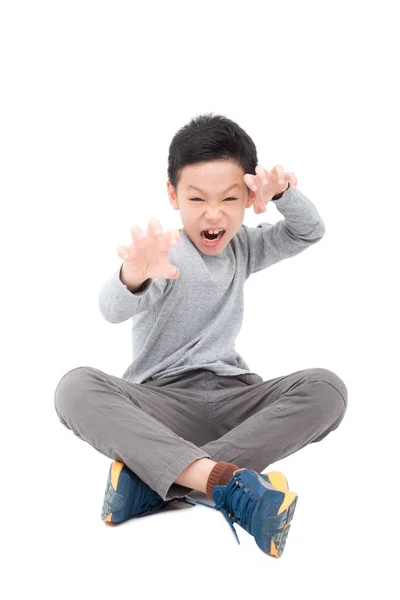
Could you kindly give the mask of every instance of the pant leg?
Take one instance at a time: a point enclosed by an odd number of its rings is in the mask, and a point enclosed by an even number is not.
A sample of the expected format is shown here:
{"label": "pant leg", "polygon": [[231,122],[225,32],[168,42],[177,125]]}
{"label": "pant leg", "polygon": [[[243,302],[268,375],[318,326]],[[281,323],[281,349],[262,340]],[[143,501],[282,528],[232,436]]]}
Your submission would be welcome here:
{"label": "pant leg", "polygon": [[215,439],[200,447],[215,461],[222,460],[235,463],[242,468],[250,468],[260,473],[271,464],[297,451],[307,445],[321,440],[338,427],[344,416],[347,406],[347,389],[343,381],[333,372],[327,369],[314,368],[300,371],[268,381],[260,381],[259,376],[250,374],[245,377],[221,378],[214,375],[214,393],[209,382],[212,404],[212,422]]}
{"label": "pant leg", "polygon": [[[211,456],[193,443],[190,438],[203,443],[207,439],[201,436],[208,418],[207,403],[201,401],[201,391],[192,402],[185,402],[183,389],[181,398],[171,389],[159,387],[161,380],[152,387],[142,384],[135,384],[90,367],[79,367],[67,373],[60,381],[56,389],[54,398],[56,411],[61,422],[78,437],[106,456],[124,463],[164,499],[187,495],[193,489],[173,483],[182,471],[196,459]],[[186,385],[190,386],[190,375],[186,379]]]}

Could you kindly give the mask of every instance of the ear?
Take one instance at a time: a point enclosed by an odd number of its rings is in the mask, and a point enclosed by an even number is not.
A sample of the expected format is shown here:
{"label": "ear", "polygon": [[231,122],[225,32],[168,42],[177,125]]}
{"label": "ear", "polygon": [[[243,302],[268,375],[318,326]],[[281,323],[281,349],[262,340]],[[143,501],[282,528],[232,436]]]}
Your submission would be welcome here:
{"label": "ear", "polygon": [[256,192],[253,191],[249,189],[245,209],[250,208],[253,204],[256,197]]}
{"label": "ear", "polygon": [[170,202],[174,210],[179,210],[179,205],[175,189],[172,185],[168,179],[167,184],[167,191],[169,199]]}

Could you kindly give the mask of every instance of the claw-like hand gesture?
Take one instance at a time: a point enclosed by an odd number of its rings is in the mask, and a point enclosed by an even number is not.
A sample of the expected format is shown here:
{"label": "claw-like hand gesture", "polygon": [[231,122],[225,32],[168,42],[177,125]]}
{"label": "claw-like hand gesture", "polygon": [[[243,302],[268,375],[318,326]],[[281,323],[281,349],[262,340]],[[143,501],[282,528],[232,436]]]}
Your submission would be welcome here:
{"label": "claw-like hand gesture", "polygon": [[132,226],[131,231],[132,243],[127,246],[121,246],[117,248],[118,255],[124,260],[130,277],[140,280],[145,280],[148,278],[156,279],[160,278],[175,279],[179,277],[179,269],[169,263],[169,255],[171,247],[177,245],[180,240],[180,235],[178,230],[173,230],[163,233],[160,221],[153,217],[149,222],[147,231],[145,234],[139,226]]}
{"label": "claw-like hand gesture", "polygon": [[256,175],[244,174],[244,180],[246,184],[252,191],[256,191],[256,195],[253,204],[254,212],[258,214],[266,211],[266,205],[274,196],[283,192],[287,189],[289,181],[291,189],[296,189],[297,183],[297,178],[295,174],[290,172],[285,172],[282,165],[277,165],[270,170],[264,169],[260,164],[255,167]]}

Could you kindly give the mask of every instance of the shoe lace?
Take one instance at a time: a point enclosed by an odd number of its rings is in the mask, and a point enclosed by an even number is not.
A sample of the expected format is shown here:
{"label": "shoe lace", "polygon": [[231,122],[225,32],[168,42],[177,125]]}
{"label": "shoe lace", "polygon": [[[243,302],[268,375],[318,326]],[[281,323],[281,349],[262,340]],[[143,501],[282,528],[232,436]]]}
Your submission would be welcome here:
{"label": "shoe lace", "polygon": [[220,501],[213,506],[198,500],[192,500],[209,508],[221,511],[235,534],[238,544],[240,544],[240,540],[233,524],[234,521],[241,525],[249,534],[252,534],[250,527],[252,522],[252,517],[258,498],[251,491],[249,487],[243,484],[240,480],[233,476],[226,486],[225,492]]}

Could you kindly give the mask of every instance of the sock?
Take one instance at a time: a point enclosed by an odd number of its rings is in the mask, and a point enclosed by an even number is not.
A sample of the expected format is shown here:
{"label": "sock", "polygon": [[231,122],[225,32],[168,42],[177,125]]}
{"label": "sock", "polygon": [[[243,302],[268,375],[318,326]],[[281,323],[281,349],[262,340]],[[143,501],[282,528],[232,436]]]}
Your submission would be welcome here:
{"label": "sock", "polygon": [[219,461],[213,468],[211,472],[207,481],[206,490],[206,494],[212,501],[212,489],[214,485],[226,485],[233,474],[236,470],[240,469],[240,467],[232,463],[227,462],[223,461]]}

